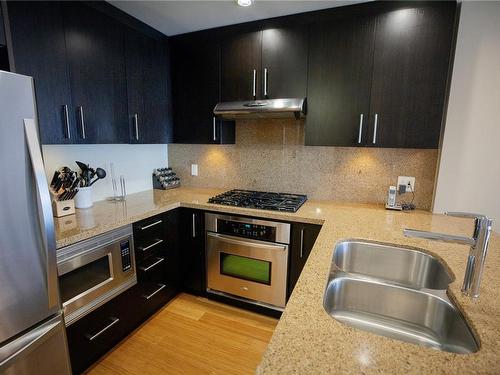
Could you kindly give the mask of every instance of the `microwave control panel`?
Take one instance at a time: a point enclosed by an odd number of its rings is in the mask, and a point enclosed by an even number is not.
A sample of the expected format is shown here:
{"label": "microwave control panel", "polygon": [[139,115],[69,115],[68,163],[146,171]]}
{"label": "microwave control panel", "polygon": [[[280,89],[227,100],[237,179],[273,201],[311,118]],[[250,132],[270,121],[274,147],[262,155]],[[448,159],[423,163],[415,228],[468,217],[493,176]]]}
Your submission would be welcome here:
{"label": "microwave control panel", "polygon": [[130,249],[129,240],[127,240],[120,243],[121,256],[122,266],[122,271],[126,271],[130,269],[132,265],[131,262],[131,254]]}

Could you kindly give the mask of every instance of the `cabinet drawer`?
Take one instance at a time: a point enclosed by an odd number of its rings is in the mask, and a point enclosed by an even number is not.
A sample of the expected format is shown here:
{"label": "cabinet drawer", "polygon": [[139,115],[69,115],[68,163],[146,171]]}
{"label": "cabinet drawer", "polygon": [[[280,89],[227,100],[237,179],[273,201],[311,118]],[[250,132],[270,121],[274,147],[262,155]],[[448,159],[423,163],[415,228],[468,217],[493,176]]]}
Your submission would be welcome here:
{"label": "cabinet drawer", "polygon": [[135,257],[138,264],[142,262],[151,257],[157,256],[158,257],[163,255],[167,253],[167,244],[165,239],[160,238],[156,237],[145,239],[139,241],[135,240]]}
{"label": "cabinet drawer", "polygon": [[165,221],[161,215],[158,215],[138,222],[133,225],[134,231],[134,237],[136,242],[141,244],[144,240],[146,244],[155,238],[161,239],[165,239]]}
{"label": "cabinet drawer", "polygon": [[128,332],[126,310],[120,309],[111,301],[73,324],[67,328],[67,336],[72,368],[74,373],[81,373],[119,342]]}
{"label": "cabinet drawer", "polygon": [[137,274],[139,283],[157,283],[162,282],[166,280],[167,270],[166,266],[168,261],[167,257],[162,255],[163,256],[154,256],[150,257],[143,261],[137,264]]}

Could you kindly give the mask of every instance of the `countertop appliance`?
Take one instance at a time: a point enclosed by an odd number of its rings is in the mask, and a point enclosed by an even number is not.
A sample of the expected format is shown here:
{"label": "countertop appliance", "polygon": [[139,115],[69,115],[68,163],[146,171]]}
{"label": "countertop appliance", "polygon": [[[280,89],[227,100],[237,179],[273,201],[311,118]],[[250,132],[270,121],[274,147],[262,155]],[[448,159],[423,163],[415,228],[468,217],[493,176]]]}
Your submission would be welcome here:
{"label": "countertop appliance", "polygon": [[288,260],[290,237],[290,224],[244,217],[205,213],[206,233],[207,292],[232,298],[259,305],[276,310],[282,311],[285,307],[286,299]]}
{"label": "countertop appliance", "polygon": [[282,193],[264,192],[245,190],[231,190],[214,197],[209,198],[209,203],[251,208],[290,212],[296,212],[307,199],[306,195]]}
{"label": "countertop appliance", "polygon": [[306,116],[306,104],[307,102],[305,98],[284,98],[280,99],[270,99],[247,101],[223,102],[217,104],[214,109],[214,114],[219,117],[228,120],[251,118],[292,118],[299,119]]}
{"label": "countertop appliance", "polygon": [[68,326],[137,283],[133,244],[132,226],[129,225],[115,230],[66,247],[57,252],[57,266],[59,277],[59,284],[66,325]]}
{"label": "countertop appliance", "polygon": [[65,329],[59,296],[56,262],[56,246],[50,196],[39,141],[33,81],[31,77],[0,71],[0,165],[3,181],[0,187],[0,374],[71,374]]}

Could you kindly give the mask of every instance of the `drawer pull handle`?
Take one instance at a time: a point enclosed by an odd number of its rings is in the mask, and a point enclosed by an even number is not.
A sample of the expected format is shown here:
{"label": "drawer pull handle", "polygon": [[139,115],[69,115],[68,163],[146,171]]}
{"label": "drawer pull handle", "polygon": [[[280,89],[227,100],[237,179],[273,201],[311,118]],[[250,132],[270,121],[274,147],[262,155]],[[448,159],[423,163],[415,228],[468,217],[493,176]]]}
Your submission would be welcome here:
{"label": "drawer pull handle", "polygon": [[148,250],[162,243],[165,240],[160,239],[151,244],[145,247],[139,247],[140,250],[143,251],[143,252]]}
{"label": "drawer pull handle", "polygon": [[95,334],[94,335],[88,334],[85,335],[89,341],[93,341],[105,332],[115,325],[120,321],[120,319],[115,317],[110,317],[111,322],[105,327]]}
{"label": "drawer pull handle", "polygon": [[151,269],[159,264],[164,261],[164,258],[158,258],[158,260],[149,266],[147,267],[140,267],[140,271],[141,270],[145,272],[149,271]]}
{"label": "drawer pull handle", "polygon": [[147,300],[151,299],[151,298],[165,288],[167,286],[164,284],[158,284],[159,288],[152,293],[148,295],[143,295],[143,297]]}
{"label": "drawer pull handle", "polygon": [[303,258],[304,242],[304,228],[302,228],[300,234],[300,258]]}
{"label": "drawer pull handle", "polygon": [[145,226],[139,228],[142,230],[144,230],[152,227],[162,223],[162,220],[159,220],[155,222]]}

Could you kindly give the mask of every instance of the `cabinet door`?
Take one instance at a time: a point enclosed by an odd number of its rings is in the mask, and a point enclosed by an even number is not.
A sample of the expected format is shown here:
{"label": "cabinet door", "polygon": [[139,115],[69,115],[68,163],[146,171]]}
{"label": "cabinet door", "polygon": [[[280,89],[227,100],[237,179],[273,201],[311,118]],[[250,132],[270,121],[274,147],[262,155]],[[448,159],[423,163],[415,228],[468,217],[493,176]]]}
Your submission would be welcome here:
{"label": "cabinet door", "polygon": [[2,8],[2,4],[0,4],[0,70],[9,71],[9,64],[7,46],[4,23],[3,16]]}
{"label": "cabinet door", "polygon": [[300,223],[292,225],[292,241],[290,255],[289,270],[288,283],[287,298],[290,296],[300,275],[318,235],[321,229],[321,225],[305,224]]}
{"label": "cabinet door", "polygon": [[78,119],[79,137],[81,143],[129,143],[129,135],[126,80],[124,53],[124,27],[115,20],[96,10],[82,4],[68,2],[63,5],[67,51],[69,63],[69,69],[73,103],[75,107],[74,116]]}
{"label": "cabinet door", "polygon": [[[456,3],[452,2],[432,3],[425,5],[418,4],[385,12],[377,18],[371,98],[371,126],[370,137],[373,146],[380,147],[437,148],[439,139],[445,101],[448,72],[451,54]],[[377,115],[377,123],[375,127],[375,115]]]}
{"label": "cabinet door", "polygon": [[174,139],[175,143],[201,144],[218,143],[234,143],[234,122],[223,121],[216,119],[213,113],[214,106],[220,101],[220,46],[218,35],[210,32],[175,39],[172,43],[172,69],[174,120]]}
{"label": "cabinet door", "polygon": [[181,256],[182,284],[185,291],[199,295],[203,295],[206,293],[205,268],[205,242],[204,215],[203,211],[184,209],[181,214]]}
{"label": "cabinet door", "polygon": [[62,9],[58,2],[8,2],[8,8],[16,73],[32,76],[34,80],[41,140],[42,144],[59,144],[74,143],[78,135],[76,129],[75,119],[72,115],[73,111],[68,72]]}
{"label": "cabinet door", "polygon": [[261,72],[262,78],[262,89],[260,92],[260,98],[302,98],[307,96],[307,75],[308,49],[307,26],[296,27],[267,29],[262,31],[262,68]]}
{"label": "cabinet door", "polygon": [[261,55],[262,35],[261,31],[254,32],[233,34],[229,36],[224,37],[221,46],[221,95],[222,101],[237,101],[252,100],[260,94],[261,90]]}
{"label": "cabinet door", "polygon": [[171,108],[168,77],[169,71],[169,63],[167,45],[166,41],[153,39],[133,29],[128,29],[126,33],[126,65],[129,119],[130,131],[130,143],[170,143],[172,134]]}
{"label": "cabinet door", "polygon": [[374,30],[374,19],[369,17],[358,17],[353,14],[327,20],[310,25],[309,38],[308,101],[308,110],[305,129],[305,145],[340,146],[354,146],[366,144],[367,136],[367,123],[369,116],[370,92],[372,68]]}

